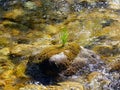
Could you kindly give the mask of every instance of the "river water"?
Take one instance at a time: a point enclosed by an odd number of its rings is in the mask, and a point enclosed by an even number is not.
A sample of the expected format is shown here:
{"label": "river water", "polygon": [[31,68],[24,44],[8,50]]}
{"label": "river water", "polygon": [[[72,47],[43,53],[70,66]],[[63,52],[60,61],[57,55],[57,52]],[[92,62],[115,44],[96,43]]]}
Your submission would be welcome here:
{"label": "river water", "polygon": [[[120,0],[57,0],[0,0],[0,90],[120,90]],[[48,76],[43,76],[39,70],[39,64],[32,65],[34,67],[28,65],[29,61],[29,57],[37,54],[42,51],[46,47],[61,44],[60,36],[61,30],[65,27],[69,35],[67,41],[67,43],[75,42],[81,47],[83,48],[83,52],[80,54],[83,60],[85,60],[85,66],[79,69],[74,75],[68,76],[64,76],[63,77],[61,73],[62,80],[55,81]],[[94,54],[96,56],[90,56]],[[96,59],[90,59],[94,57]]]}

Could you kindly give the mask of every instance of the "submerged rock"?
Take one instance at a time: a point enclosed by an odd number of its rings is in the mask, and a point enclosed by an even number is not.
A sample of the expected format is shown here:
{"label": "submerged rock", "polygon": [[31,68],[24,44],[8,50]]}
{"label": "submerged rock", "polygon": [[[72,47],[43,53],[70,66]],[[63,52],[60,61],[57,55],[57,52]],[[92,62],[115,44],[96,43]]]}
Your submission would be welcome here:
{"label": "submerged rock", "polygon": [[0,37],[0,48],[2,48],[6,46],[9,46],[10,42],[9,38],[4,37]]}
{"label": "submerged rock", "polygon": [[69,66],[72,62],[75,57],[76,57],[80,50],[80,49],[79,45],[75,43],[71,43],[64,47],[58,46],[60,45],[55,45],[50,47],[44,48],[41,52],[36,55],[30,57],[29,63],[35,63],[39,64],[40,68],[43,70],[44,74],[51,76],[56,76],[61,72],[69,67]]}
{"label": "submerged rock", "polygon": [[10,52],[8,47],[4,48],[3,47],[0,51],[0,55],[2,56],[3,55],[8,55]]}
{"label": "submerged rock", "polygon": [[117,44],[114,40],[113,43],[111,40],[111,44],[107,45],[102,45],[94,46],[93,50],[97,52],[99,54],[103,56],[107,56],[105,57],[112,56],[119,55],[120,51],[120,46],[118,41]]}
{"label": "submerged rock", "polygon": [[4,15],[3,17],[9,19],[13,19],[14,20],[19,19],[17,18],[24,15],[24,11],[21,9],[12,9],[14,10],[7,11]]}
{"label": "submerged rock", "polygon": [[120,1],[118,0],[111,0],[109,1],[110,7],[110,8],[115,9],[120,9]]}
{"label": "submerged rock", "polygon": [[97,70],[101,68],[103,64],[99,56],[94,53],[93,51],[85,49],[85,48],[79,46],[78,44],[74,43],[70,43],[64,47],[60,47],[59,45],[55,45],[50,47],[45,48],[39,53],[35,55],[31,56],[30,56],[27,67],[26,72],[26,74],[30,76],[35,80],[39,81],[44,84],[50,84],[51,80],[59,81],[60,80],[65,78],[66,77],[74,75],[77,73],[79,73],[79,75],[81,75],[92,72],[92,71]]}
{"label": "submerged rock", "polygon": [[27,85],[20,88],[19,90],[66,90],[64,89],[73,90],[84,90],[83,85],[77,82],[65,81],[67,82],[63,82],[57,83],[59,84],[54,86],[52,85],[48,86],[40,85],[32,85],[34,84],[30,85]]}
{"label": "submerged rock", "polygon": [[112,61],[110,63],[109,61],[109,66],[111,71],[117,71],[115,70],[120,71],[120,56],[119,55],[117,56],[112,58],[108,58]]}

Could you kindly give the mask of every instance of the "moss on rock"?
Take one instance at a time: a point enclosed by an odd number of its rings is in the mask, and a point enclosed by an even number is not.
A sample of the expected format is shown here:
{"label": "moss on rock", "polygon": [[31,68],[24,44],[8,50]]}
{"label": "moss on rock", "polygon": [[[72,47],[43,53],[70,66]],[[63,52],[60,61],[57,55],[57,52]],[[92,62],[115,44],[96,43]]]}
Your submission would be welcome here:
{"label": "moss on rock", "polygon": [[70,66],[74,59],[78,54],[80,50],[80,46],[78,44],[74,43],[70,43],[64,47],[61,47],[61,45],[55,45],[48,47],[44,48],[39,54],[32,56],[30,58],[29,62],[31,63],[35,63],[39,64],[40,68],[43,69],[43,72],[48,75],[54,76],[57,75],[64,70],[65,70]]}
{"label": "moss on rock", "polygon": [[75,43],[70,43],[64,47],[61,47],[61,45],[55,45],[44,48],[45,49],[38,54],[34,56],[40,61],[40,62],[44,60],[48,59],[53,56],[53,55],[58,54],[62,52],[66,55],[68,60],[72,60],[76,57],[74,56],[77,56],[78,52],[79,54],[80,49],[79,45]]}

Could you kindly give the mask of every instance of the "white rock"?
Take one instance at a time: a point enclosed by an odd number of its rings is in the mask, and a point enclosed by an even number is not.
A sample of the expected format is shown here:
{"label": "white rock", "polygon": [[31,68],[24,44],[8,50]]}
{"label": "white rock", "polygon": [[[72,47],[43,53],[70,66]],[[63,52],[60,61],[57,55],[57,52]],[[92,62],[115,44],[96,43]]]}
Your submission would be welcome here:
{"label": "white rock", "polygon": [[50,56],[50,61],[54,61],[53,62],[55,61],[57,63],[55,64],[66,61],[67,60],[67,56],[63,53],[65,52],[61,52],[61,53],[54,55],[51,57]]}

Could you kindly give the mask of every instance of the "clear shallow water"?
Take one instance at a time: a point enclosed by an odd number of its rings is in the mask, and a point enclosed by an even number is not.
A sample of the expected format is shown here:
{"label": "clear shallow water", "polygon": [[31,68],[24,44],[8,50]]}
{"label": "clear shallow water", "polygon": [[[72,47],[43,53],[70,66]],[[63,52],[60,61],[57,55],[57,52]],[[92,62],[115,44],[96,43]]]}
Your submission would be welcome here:
{"label": "clear shallow water", "polygon": [[[48,45],[58,44],[60,43],[59,36],[60,31],[62,27],[67,27],[69,34],[73,37],[69,37],[68,42],[76,41],[80,45],[87,48],[95,51],[98,55],[102,57],[103,62],[99,59],[95,59],[96,63],[95,64],[91,61],[87,60],[86,66],[80,69],[75,75],[68,77],[63,77],[65,83],[67,79],[68,80],[72,80],[78,82],[83,85],[86,90],[120,90],[120,73],[119,69],[115,70],[111,70],[109,64],[116,62],[117,56],[119,56],[120,25],[119,27],[120,22],[119,9],[115,7],[110,6],[109,3],[115,6],[115,4],[119,6],[119,0],[114,0],[110,2],[81,2],[73,0],[77,2],[68,2],[63,0],[58,2],[49,2],[49,0],[42,1],[43,5],[43,9],[40,0],[31,1],[23,0],[0,0],[0,8],[1,12],[0,17],[0,28],[1,26],[0,35],[0,54],[1,52],[0,59],[0,69],[1,74],[0,76],[1,80],[0,82],[1,88],[9,88],[5,90],[8,90],[12,86],[11,82],[15,84],[15,89],[17,90],[22,86],[18,85],[20,84],[24,85],[21,87],[27,86],[25,82],[29,82],[32,86],[32,84],[38,85],[43,84],[49,84],[53,83],[52,77],[44,76],[40,75],[39,69],[36,64],[32,71],[38,71],[31,74],[37,79],[35,80],[30,80],[26,79],[24,71],[24,66],[26,69],[26,64],[27,63],[23,64],[24,59],[28,60],[26,57],[39,52],[40,51],[38,46],[44,47]],[[97,50],[97,46],[101,46],[99,45],[108,46],[107,49],[104,47],[103,51],[100,49]],[[93,78],[88,81],[88,76],[93,73]],[[27,47],[32,47],[28,45],[33,45],[32,49]],[[19,78],[24,78],[20,81],[19,82]],[[57,86],[53,85],[53,89]],[[15,48],[13,48],[18,45],[21,45]],[[26,44],[23,47],[22,44]],[[110,59],[114,57],[116,59]],[[95,75],[94,72],[98,72]],[[12,77],[13,78],[9,78],[9,76]],[[118,43],[118,47],[117,44],[115,44]]]}

